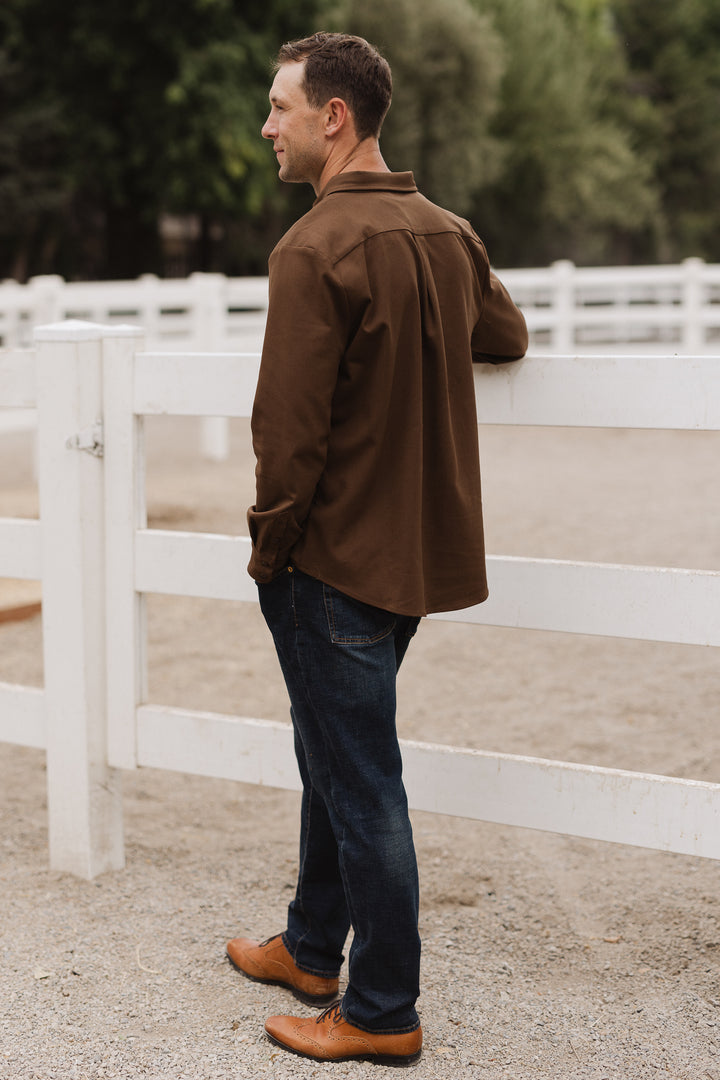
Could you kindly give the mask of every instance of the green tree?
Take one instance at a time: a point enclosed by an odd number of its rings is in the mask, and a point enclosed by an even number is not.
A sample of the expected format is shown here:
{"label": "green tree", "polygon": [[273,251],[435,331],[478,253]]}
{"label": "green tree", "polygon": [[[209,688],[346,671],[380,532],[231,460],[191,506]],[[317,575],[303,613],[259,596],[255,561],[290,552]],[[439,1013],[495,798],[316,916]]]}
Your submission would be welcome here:
{"label": "green tree", "polygon": [[647,127],[645,137],[649,151],[654,158],[657,181],[662,193],[662,223],[655,245],[648,253],[670,261],[694,255],[720,261],[720,0],[656,0],[650,5],[641,0],[610,0],[620,40],[624,45],[631,74],[628,84],[629,96],[651,102],[657,122]]}
{"label": "green tree", "polygon": [[505,265],[540,264],[563,256],[590,263],[616,257],[616,239],[627,232],[649,228],[657,212],[657,196],[652,177],[652,160],[643,153],[632,122],[624,117],[620,102],[625,93],[623,65],[605,3],[587,0],[473,0],[479,9],[491,15],[505,45],[506,66],[501,92],[502,101],[491,130],[505,148],[504,167],[496,183],[480,191],[472,215],[481,233],[487,237],[496,262]]}
{"label": "green tree", "polygon": [[[141,0],[4,0],[0,88],[7,90],[2,109],[13,135],[0,151],[5,169],[0,185],[22,202],[30,155],[27,118],[33,116],[51,130],[57,148],[43,177],[55,176],[55,189],[64,199],[62,215],[56,214],[53,268],[70,275],[127,276],[160,268],[157,223],[161,211],[200,213],[206,222],[225,216],[252,217],[274,201],[277,184],[272,154],[265,152],[258,133],[266,112],[269,61],[283,39],[305,33],[315,18],[319,0],[176,0],[170,5]],[[29,220],[32,215],[28,205],[20,216]],[[45,269],[36,258],[30,270]],[[51,186],[41,182],[46,197]]]}
{"label": "green tree", "polygon": [[46,95],[34,95],[28,73],[12,55],[9,46],[17,31],[17,21],[11,8],[0,8],[0,257],[10,275],[24,279],[33,249],[48,253],[52,246],[52,221],[67,209],[70,194],[68,184],[63,182],[64,156],[62,124],[58,104]]}
{"label": "green tree", "polygon": [[474,10],[467,0],[396,0],[391,5],[384,0],[341,0],[328,20],[329,28],[362,35],[381,49],[393,70],[393,102],[382,132],[382,150],[390,167],[400,170],[412,169],[424,194],[459,213],[466,213],[478,188],[496,178],[501,168],[500,146],[490,133],[490,121],[497,103],[499,83],[503,68],[503,45],[491,26],[490,19]]}

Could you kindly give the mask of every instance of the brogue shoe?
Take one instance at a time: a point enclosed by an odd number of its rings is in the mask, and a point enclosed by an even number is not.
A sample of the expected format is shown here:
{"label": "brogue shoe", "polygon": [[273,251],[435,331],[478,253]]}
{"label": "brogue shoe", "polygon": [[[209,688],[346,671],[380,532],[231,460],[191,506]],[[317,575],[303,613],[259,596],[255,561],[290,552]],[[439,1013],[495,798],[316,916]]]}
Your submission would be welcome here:
{"label": "brogue shoe", "polygon": [[339,1001],[328,1008],[317,1017],[303,1018],[288,1016],[272,1016],[265,1023],[265,1031],[271,1041],[280,1047],[298,1055],[320,1061],[367,1060],[379,1065],[398,1066],[414,1065],[421,1057],[422,1031],[419,1027],[411,1032],[399,1033],[367,1032],[352,1025],[343,1016]]}
{"label": "brogue shoe", "polygon": [[227,946],[227,956],[235,968],[251,980],[265,984],[281,986],[290,990],[297,999],[311,1006],[326,1006],[338,998],[339,978],[328,978],[311,974],[298,968],[283,942],[280,934],[259,943],[243,938],[232,939]]}

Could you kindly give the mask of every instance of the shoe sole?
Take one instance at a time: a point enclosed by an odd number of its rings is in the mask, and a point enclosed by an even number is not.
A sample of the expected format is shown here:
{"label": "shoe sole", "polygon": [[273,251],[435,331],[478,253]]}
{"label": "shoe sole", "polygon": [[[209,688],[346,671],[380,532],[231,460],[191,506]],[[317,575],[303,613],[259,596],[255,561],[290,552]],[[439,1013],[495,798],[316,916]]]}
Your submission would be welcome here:
{"label": "shoe sole", "polygon": [[319,996],[310,994],[298,989],[291,984],[280,980],[258,977],[250,974],[237,964],[227,952],[227,959],[235,970],[251,981],[265,985],[279,986],[290,991],[296,999],[309,1006],[322,1008],[333,1003],[339,999],[339,992]]}
{"label": "shoe sole", "polygon": [[418,1063],[422,1054],[422,1049],[410,1055],[387,1055],[371,1053],[365,1054],[348,1055],[336,1058],[323,1057],[297,1049],[284,1043],[265,1030],[266,1037],[276,1046],[297,1056],[329,1064],[350,1061],[367,1061],[377,1065],[393,1067],[409,1067]]}

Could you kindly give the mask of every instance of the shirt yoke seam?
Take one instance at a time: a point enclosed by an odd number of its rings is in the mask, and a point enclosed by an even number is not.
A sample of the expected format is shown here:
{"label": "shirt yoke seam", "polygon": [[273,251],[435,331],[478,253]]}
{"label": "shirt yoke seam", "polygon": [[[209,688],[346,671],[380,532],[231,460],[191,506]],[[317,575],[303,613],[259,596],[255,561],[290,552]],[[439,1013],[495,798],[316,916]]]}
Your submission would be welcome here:
{"label": "shirt yoke seam", "polygon": [[445,228],[424,230],[405,227],[393,227],[395,228],[381,229],[360,239],[341,254],[334,256],[311,244],[296,242],[291,242],[287,246],[297,250],[302,249],[310,251],[323,258],[333,266],[336,266],[355,251],[370,241],[380,236],[396,233],[406,233],[414,237],[428,237],[444,235],[454,235],[464,242],[479,243],[474,237],[465,233],[459,228]]}

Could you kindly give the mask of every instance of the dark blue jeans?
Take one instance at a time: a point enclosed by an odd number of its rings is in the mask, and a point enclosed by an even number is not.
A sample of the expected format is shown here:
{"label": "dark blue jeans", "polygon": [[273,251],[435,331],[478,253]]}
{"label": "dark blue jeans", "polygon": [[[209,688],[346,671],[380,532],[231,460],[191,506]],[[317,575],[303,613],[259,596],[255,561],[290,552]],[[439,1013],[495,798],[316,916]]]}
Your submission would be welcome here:
{"label": "dark blue jeans", "polygon": [[259,585],[260,606],[274,640],[291,702],[296,754],[303,785],[298,886],[289,910],[284,943],[301,969],[328,977],[337,975],[344,959],[343,950],[349,927],[354,927],[349,959],[349,983],[341,1005],[346,1019],[364,1030],[403,1032],[415,1029],[419,1022],[415,1005],[419,993],[418,874],[396,730],[396,673],[420,619],[396,615],[359,602],[291,567],[268,584]]}

